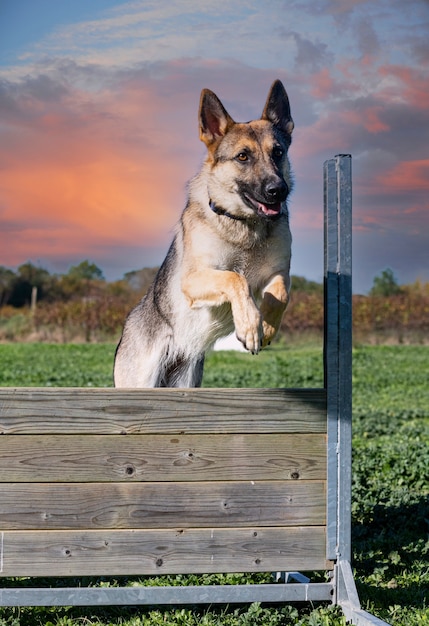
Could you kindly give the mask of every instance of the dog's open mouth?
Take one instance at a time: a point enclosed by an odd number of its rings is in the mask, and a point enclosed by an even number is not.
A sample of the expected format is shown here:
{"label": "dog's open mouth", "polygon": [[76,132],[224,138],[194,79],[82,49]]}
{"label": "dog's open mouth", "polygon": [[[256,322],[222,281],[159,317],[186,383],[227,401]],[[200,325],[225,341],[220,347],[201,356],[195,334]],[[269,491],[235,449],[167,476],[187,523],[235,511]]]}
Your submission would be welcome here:
{"label": "dog's open mouth", "polygon": [[281,202],[274,203],[270,204],[266,203],[262,203],[253,198],[246,194],[243,195],[248,205],[252,208],[256,209],[259,215],[264,217],[271,218],[275,218],[279,216],[281,212]]}

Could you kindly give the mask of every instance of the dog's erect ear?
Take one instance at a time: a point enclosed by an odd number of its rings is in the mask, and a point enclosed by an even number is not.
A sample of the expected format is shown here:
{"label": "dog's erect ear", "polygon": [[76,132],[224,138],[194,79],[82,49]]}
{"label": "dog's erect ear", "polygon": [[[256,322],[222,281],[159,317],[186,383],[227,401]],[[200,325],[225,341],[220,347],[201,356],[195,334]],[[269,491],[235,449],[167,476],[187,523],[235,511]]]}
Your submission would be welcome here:
{"label": "dog's erect ear", "polygon": [[268,120],[287,134],[291,135],[294,127],[294,124],[291,115],[290,106],[288,96],[284,87],[280,80],[276,80],[272,85],[262,114],[261,119]]}
{"label": "dog's erect ear", "polygon": [[211,91],[207,89],[203,89],[201,93],[199,112],[199,120],[200,138],[208,147],[225,135],[226,133],[235,123],[225,109],[218,97]]}

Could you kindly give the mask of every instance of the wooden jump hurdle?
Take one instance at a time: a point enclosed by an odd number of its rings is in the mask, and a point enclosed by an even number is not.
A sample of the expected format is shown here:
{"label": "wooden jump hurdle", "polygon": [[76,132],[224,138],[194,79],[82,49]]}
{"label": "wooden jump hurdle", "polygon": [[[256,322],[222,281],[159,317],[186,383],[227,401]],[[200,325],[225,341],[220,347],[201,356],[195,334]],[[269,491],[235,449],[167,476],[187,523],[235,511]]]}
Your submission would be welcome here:
{"label": "wooden jump hurdle", "polygon": [[351,450],[351,157],[342,154],[324,164],[325,244],[325,384],[323,389],[219,389],[153,390],[2,388],[0,394],[0,577],[116,576],[200,573],[303,571],[323,570],[332,572],[330,582],[186,587],[136,587],[0,588],[0,606],[133,605],[205,603],[326,601],[341,605],[347,618],[357,625],[385,623],[361,610],[350,568]]}

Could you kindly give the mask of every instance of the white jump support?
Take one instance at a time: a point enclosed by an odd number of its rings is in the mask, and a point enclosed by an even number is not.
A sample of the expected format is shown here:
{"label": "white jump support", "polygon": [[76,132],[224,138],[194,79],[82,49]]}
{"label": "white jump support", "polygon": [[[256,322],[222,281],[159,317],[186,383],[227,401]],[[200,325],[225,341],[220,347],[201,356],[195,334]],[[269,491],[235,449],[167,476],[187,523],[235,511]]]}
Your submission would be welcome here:
{"label": "white jump support", "polygon": [[[325,382],[323,389],[150,390],[80,389],[0,389],[0,577],[35,577],[35,587],[0,587],[0,606],[141,605],[165,605],[261,602],[328,602],[340,605],[349,621],[358,626],[386,624],[361,609],[351,569],[351,380],[352,327],[351,254],[351,156],[339,155],[324,164],[325,314],[324,360]],[[37,577],[118,576],[256,571],[290,572],[271,584],[177,587],[37,587]],[[331,573],[330,582],[316,584],[300,573],[323,569]]]}

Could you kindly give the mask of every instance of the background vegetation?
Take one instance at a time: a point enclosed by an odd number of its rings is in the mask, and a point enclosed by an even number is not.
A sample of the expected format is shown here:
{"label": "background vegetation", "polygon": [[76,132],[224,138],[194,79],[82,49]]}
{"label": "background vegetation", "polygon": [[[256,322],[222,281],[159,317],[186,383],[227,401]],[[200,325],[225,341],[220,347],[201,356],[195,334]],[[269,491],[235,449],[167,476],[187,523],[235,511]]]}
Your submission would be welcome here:
{"label": "background vegetation", "polygon": [[[427,382],[429,367],[429,346],[358,346],[354,350],[353,522],[353,563],[363,608],[397,626],[421,626],[429,624],[429,507],[429,390]],[[303,608],[295,606],[272,607],[256,605],[240,607],[198,607],[159,609],[128,607],[110,607],[0,609],[0,626],[74,626],[87,625],[110,626],[197,626],[345,626],[344,618],[337,608],[325,606]],[[112,343],[73,345],[17,343],[0,345],[0,386],[110,386],[114,347]],[[283,347],[278,344],[256,356],[240,353],[212,353],[207,361],[204,385],[234,387],[321,386],[323,378],[321,347]],[[264,575],[184,576],[121,580],[120,584],[197,584],[259,582],[272,582],[268,572]],[[82,584],[115,585],[118,581],[107,578],[84,580]],[[80,584],[80,581],[46,580],[39,584]],[[13,580],[5,584],[31,584],[25,580]],[[313,581],[320,581],[320,572],[311,575]]]}
{"label": "background vegetation", "polygon": [[[64,343],[79,342],[115,341],[119,336],[125,317],[130,310],[146,292],[156,273],[156,267],[127,273],[121,281],[105,282],[101,269],[87,260],[71,268],[66,275],[54,275],[30,263],[20,266],[16,272],[0,266],[0,341],[44,341]],[[429,334],[429,283],[417,282],[411,285],[399,286],[391,269],[387,269],[374,278],[374,283],[369,295],[354,295],[353,301],[354,335],[355,343],[427,343]],[[300,342],[322,336],[323,328],[323,285],[294,276],[291,301],[280,332],[289,341]]]}

